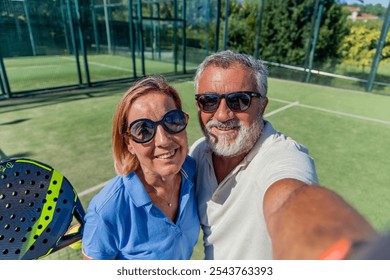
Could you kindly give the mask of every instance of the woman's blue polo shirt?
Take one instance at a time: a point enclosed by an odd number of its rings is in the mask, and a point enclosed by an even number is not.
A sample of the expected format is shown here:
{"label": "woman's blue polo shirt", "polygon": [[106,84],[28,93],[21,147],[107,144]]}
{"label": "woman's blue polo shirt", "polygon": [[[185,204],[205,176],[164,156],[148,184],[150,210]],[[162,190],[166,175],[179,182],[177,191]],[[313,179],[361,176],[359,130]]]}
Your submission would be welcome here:
{"label": "woman's blue polo shirt", "polygon": [[85,219],[85,224],[82,241],[84,254],[88,257],[95,259],[165,259],[169,260],[176,259],[189,259],[197,242],[200,227],[194,190],[195,162],[192,158],[187,157],[182,167],[181,174],[182,178],[178,214],[176,223],[172,222],[162,211],[153,204],[137,175],[133,172],[126,176],[117,176],[106,185],[90,202]]}

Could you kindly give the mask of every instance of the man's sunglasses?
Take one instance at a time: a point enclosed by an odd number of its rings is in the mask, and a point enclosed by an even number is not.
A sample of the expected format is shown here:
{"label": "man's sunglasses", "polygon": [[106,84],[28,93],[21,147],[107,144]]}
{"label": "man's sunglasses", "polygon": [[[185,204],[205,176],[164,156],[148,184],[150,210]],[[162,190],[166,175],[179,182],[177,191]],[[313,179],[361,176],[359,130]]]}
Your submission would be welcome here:
{"label": "man's sunglasses", "polygon": [[145,143],[153,139],[155,135],[158,125],[161,125],[168,133],[173,134],[179,133],[185,129],[187,125],[189,116],[185,113],[179,109],[175,109],[170,111],[165,114],[161,120],[155,122],[149,119],[139,119],[132,122],[128,127],[126,131],[134,142],[139,143]]}
{"label": "man's sunglasses", "polygon": [[218,108],[220,104],[221,99],[225,98],[227,105],[232,111],[237,112],[241,112],[245,111],[249,108],[251,103],[251,99],[254,97],[260,98],[262,95],[256,92],[240,91],[242,92],[236,92],[224,94],[210,93],[196,94],[195,98],[201,111],[209,113],[215,112]]}

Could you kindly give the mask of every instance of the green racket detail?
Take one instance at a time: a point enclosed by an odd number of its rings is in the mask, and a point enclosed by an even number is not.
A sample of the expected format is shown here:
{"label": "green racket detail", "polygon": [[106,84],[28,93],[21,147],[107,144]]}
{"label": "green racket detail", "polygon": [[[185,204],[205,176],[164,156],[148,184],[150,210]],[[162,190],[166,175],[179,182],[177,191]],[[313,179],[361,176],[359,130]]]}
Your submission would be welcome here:
{"label": "green racket detail", "polygon": [[[77,194],[71,184],[63,175],[46,164],[28,159],[12,159],[0,163],[0,259],[37,259],[63,248],[81,239],[83,220],[85,213]],[[66,234],[74,216],[81,225],[79,232]]]}
{"label": "green racket detail", "polygon": [[23,245],[21,254],[24,255],[27,251],[36,241],[35,236],[40,236],[49,225],[53,219],[53,213],[50,209],[55,209],[57,202],[54,198],[59,196],[59,190],[61,190],[57,187],[62,185],[63,176],[54,170],[53,171],[51,179],[45,199],[46,201],[45,205],[38,220],[34,225],[32,229],[31,234],[27,235],[26,233],[27,242]]}

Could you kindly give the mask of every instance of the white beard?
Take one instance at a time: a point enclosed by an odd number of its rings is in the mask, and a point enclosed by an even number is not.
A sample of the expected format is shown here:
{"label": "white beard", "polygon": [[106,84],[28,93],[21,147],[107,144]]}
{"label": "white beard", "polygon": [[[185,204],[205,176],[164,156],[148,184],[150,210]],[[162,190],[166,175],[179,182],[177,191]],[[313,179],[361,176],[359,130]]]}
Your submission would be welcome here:
{"label": "white beard", "polygon": [[[258,120],[248,127],[244,127],[240,120],[235,119],[224,122],[220,122],[216,120],[212,120],[206,124],[204,131],[206,139],[209,144],[211,149],[216,155],[228,157],[232,157],[246,153],[250,151],[257,141],[259,137],[264,126],[263,120],[260,116]],[[218,127],[226,129],[237,127],[239,127],[238,134],[222,135],[216,135],[209,132],[214,127]],[[235,139],[234,138],[235,135],[237,135]]]}

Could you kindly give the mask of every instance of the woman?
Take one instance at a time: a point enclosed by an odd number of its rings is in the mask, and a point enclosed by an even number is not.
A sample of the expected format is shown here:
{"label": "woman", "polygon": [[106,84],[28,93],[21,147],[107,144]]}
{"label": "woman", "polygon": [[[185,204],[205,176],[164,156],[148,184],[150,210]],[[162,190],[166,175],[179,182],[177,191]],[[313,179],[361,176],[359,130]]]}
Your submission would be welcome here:
{"label": "woman", "polygon": [[167,84],[163,78],[154,76],[142,79],[129,89],[119,103],[114,116],[112,137],[115,168],[119,176],[110,181],[100,193],[92,199],[88,208],[82,240],[84,259],[189,259],[198,239],[199,223],[194,192],[195,161],[186,155],[188,151],[187,136],[185,129],[188,122],[188,115],[183,112],[180,98],[176,90]]}

